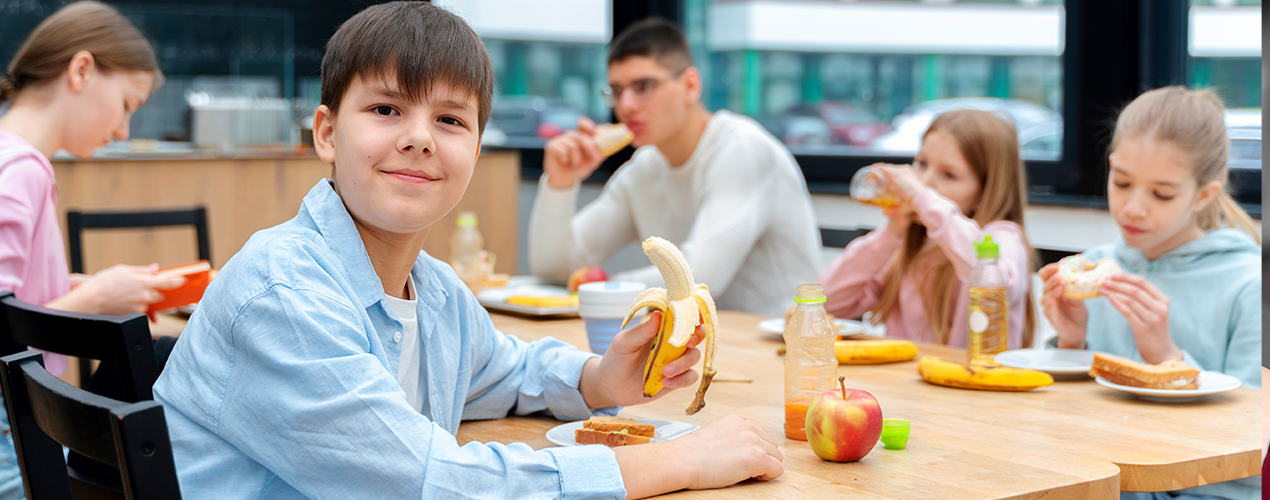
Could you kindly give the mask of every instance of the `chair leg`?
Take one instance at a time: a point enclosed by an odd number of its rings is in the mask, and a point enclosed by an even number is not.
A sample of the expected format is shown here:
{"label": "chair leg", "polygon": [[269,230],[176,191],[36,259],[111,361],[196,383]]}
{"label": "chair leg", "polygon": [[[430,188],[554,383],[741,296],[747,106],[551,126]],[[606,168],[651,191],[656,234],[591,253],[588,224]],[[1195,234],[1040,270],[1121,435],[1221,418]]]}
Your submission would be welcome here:
{"label": "chair leg", "polygon": [[79,368],[79,387],[83,389],[87,390],[91,376],[92,368],[90,359],[80,357],[82,358],[78,358]]}

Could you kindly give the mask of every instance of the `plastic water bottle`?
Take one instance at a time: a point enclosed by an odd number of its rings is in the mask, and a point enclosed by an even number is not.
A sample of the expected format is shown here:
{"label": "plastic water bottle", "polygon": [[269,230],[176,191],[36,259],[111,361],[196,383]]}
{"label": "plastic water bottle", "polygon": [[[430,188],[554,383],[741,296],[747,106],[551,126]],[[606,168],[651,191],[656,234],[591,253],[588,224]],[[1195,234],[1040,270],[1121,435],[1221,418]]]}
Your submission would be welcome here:
{"label": "plastic water bottle", "polygon": [[985,235],[983,242],[975,244],[978,260],[968,279],[969,297],[968,334],[968,362],[974,364],[995,364],[994,355],[1007,350],[1008,334],[1008,309],[1007,282],[999,264],[999,249],[990,235]]}
{"label": "plastic water bottle", "polygon": [[819,396],[835,387],[834,382],[838,363],[834,351],[834,343],[837,338],[837,333],[824,309],[825,298],[821,284],[799,284],[796,299],[796,308],[786,325],[784,337],[786,343],[785,366],[785,434],[788,439],[806,440],[805,423],[808,406]]}
{"label": "plastic water bottle", "polygon": [[484,273],[486,258],[483,251],[484,245],[483,238],[477,228],[477,218],[474,212],[465,211],[460,213],[457,218],[457,227],[451,238],[451,254],[450,263],[461,280],[471,286],[479,282],[485,278]]}

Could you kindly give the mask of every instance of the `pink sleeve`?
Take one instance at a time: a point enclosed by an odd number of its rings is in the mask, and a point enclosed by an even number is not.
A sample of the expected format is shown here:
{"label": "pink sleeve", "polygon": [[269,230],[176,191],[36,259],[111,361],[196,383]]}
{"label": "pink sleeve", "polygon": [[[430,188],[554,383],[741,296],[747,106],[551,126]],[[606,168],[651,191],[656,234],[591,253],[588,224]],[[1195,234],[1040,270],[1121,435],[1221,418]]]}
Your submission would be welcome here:
{"label": "pink sleeve", "polygon": [[902,242],[900,238],[884,228],[873,231],[850,242],[842,255],[819,275],[818,280],[824,287],[826,298],[826,310],[836,316],[844,318],[857,318],[877,303],[888,273]]}
{"label": "pink sleeve", "polygon": [[1031,278],[1030,258],[1024,238],[1018,225],[1009,221],[995,221],[982,228],[973,220],[965,216],[955,204],[932,189],[927,188],[913,197],[912,203],[927,231],[927,235],[938,244],[951,263],[959,280],[966,282],[977,261],[977,255],[974,244],[982,241],[985,235],[990,234],[999,248],[999,263],[1009,283],[1009,295],[1012,301],[1027,291],[1027,280]]}
{"label": "pink sleeve", "polygon": [[39,207],[48,188],[48,178],[40,164],[32,159],[19,159],[11,163],[0,165],[0,290],[17,290],[23,286],[30,259]]}

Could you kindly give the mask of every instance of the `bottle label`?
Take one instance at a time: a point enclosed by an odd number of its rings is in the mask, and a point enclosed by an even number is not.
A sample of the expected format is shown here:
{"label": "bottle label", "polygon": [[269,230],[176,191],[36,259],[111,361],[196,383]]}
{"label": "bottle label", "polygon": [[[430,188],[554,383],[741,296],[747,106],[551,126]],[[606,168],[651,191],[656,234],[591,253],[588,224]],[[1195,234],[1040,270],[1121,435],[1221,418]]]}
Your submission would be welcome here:
{"label": "bottle label", "polygon": [[972,310],[969,316],[968,321],[969,327],[972,332],[981,333],[987,329],[990,322],[988,316],[981,310]]}

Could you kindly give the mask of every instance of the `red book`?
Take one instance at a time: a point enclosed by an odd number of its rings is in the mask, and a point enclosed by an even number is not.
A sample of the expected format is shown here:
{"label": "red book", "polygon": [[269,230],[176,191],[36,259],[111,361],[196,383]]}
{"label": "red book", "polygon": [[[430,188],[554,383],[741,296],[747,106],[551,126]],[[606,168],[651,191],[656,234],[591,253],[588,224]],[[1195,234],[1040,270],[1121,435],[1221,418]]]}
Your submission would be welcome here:
{"label": "red book", "polygon": [[197,262],[159,270],[155,275],[166,276],[184,276],[187,280],[185,284],[175,289],[162,291],[164,299],[156,303],[150,304],[146,314],[152,316],[157,312],[173,309],[196,303],[200,300],[211,279],[211,267],[208,261],[202,260]]}

